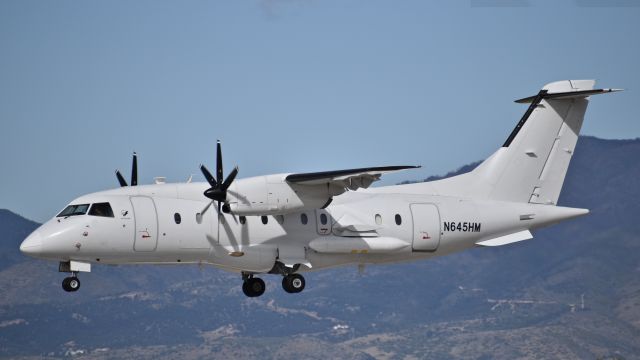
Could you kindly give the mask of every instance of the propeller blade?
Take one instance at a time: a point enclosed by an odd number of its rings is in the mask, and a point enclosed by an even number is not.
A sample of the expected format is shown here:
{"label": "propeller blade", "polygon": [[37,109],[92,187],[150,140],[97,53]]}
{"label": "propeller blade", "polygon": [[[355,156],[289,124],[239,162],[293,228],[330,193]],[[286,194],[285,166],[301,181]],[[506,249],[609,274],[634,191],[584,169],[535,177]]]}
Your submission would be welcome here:
{"label": "propeller blade", "polygon": [[137,186],[138,181],[137,170],[137,155],[135,151],[133,154],[132,166],[131,179],[131,186]]}
{"label": "propeller blade", "polygon": [[218,209],[217,220],[218,224],[217,229],[217,237],[219,243],[220,237],[220,226],[221,208],[221,201],[218,201]]}
{"label": "propeller blade", "polygon": [[229,187],[237,175],[239,170],[237,166],[236,166],[229,175],[221,186],[221,189],[226,192],[226,191]]}
{"label": "propeller blade", "polygon": [[216,179],[219,184],[223,183],[223,165],[220,141],[218,139],[217,144],[217,160],[216,175]]}
{"label": "propeller blade", "polygon": [[203,209],[200,213],[202,215],[204,215],[209,208],[213,202],[214,201],[210,201]]}
{"label": "propeller blade", "polygon": [[126,181],[122,175],[119,170],[116,170],[116,175],[118,180],[121,187],[125,187],[129,185],[127,183]]}
{"label": "propeller blade", "polygon": [[200,167],[201,170],[208,183],[214,188],[217,186],[217,182],[209,171],[205,166],[201,164]]}
{"label": "propeller blade", "polygon": [[220,140],[217,140],[216,174],[215,179],[204,165],[200,165],[201,170],[211,187],[204,191],[204,196],[218,202],[218,211],[220,214],[222,203],[227,201],[227,190],[235,179],[238,173],[238,167],[235,167],[226,179],[224,179],[223,170],[223,164],[221,146]]}

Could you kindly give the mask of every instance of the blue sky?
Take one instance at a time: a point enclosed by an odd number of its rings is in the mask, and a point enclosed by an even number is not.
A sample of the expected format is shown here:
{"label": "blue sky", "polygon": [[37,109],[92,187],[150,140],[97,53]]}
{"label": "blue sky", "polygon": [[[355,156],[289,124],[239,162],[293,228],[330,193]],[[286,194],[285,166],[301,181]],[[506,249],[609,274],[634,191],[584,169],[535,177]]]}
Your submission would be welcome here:
{"label": "blue sky", "polygon": [[131,151],[139,152],[140,182],[149,183],[156,176],[166,176],[169,181],[183,181],[191,174],[201,181],[198,163],[215,163],[215,139],[222,139],[226,169],[238,164],[241,177],[271,173],[314,171],[378,165],[420,164],[422,169],[389,176],[381,183],[388,184],[440,174],[489,155],[502,143],[526,108],[512,101],[535,93],[547,82],[564,79],[596,78],[599,86],[626,88],[626,92],[593,98],[582,133],[605,138],[634,138],[640,136],[636,90],[640,81],[640,8],[632,1],[559,0],[553,1],[387,1],[325,0],[155,1],[0,1],[0,205],[39,222],[49,218],[73,198],[85,193],[118,186],[113,171],[119,168],[129,175]]}

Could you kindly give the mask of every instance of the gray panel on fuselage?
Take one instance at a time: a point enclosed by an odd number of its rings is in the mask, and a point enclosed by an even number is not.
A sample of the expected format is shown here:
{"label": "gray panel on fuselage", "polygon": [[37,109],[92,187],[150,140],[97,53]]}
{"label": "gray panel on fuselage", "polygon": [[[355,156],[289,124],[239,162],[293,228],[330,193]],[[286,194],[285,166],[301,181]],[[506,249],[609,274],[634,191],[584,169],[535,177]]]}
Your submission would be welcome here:
{"label": "gray panel on fuselage", "polygon": [[158,234],[158,223],[156,209],[153,199],[145,196],[131,196],[130,200],[134,210],[135,221],[134,250],[137,251],[153,251],[157,248]]}
{"label": "gray panel on fuselage", "polygon": [[433,204],[411,204],[411,211],[413,219],[413,244],[412,246],[414,251],[434,251],[439,247],[441,233],[440,224],[440,215],[437,206]]}

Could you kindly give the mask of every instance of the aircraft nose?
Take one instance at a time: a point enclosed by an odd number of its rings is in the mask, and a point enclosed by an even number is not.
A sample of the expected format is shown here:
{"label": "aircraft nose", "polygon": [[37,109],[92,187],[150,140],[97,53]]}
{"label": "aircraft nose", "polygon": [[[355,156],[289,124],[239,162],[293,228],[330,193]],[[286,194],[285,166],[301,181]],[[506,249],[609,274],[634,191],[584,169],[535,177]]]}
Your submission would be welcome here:
{"label": "aircraft nose", "polygon": [[28,255],[35,256],[42,252],[42,237],[39,231],[34,231],[22,242],[20,246],[20,250],[23,254]]}

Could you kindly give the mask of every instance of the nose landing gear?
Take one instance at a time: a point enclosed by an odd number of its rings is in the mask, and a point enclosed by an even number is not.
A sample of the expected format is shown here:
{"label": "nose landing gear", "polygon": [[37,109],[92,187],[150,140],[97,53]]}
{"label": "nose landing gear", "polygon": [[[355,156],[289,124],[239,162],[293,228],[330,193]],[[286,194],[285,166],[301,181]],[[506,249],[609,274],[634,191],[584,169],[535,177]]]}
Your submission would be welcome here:
{"label": "nose landing gear", "polygon": [[62,287],[65,291],[69,292],[73,292],[77,291],[80,287],[80,281],[77,276],[78,272],[91,272],[91,264],[89,263],[76,261],[70,260],[72,261],[60,261],[58,271],[72,274],[64,279],[62,283]]}
{"label": "nose landing gear", "polygon": [[62,287],[65,291],[69,292],[73,292],[77,291],[80,287],[80,281],[74,273],[73,276],[65,278],[62,283]]}

